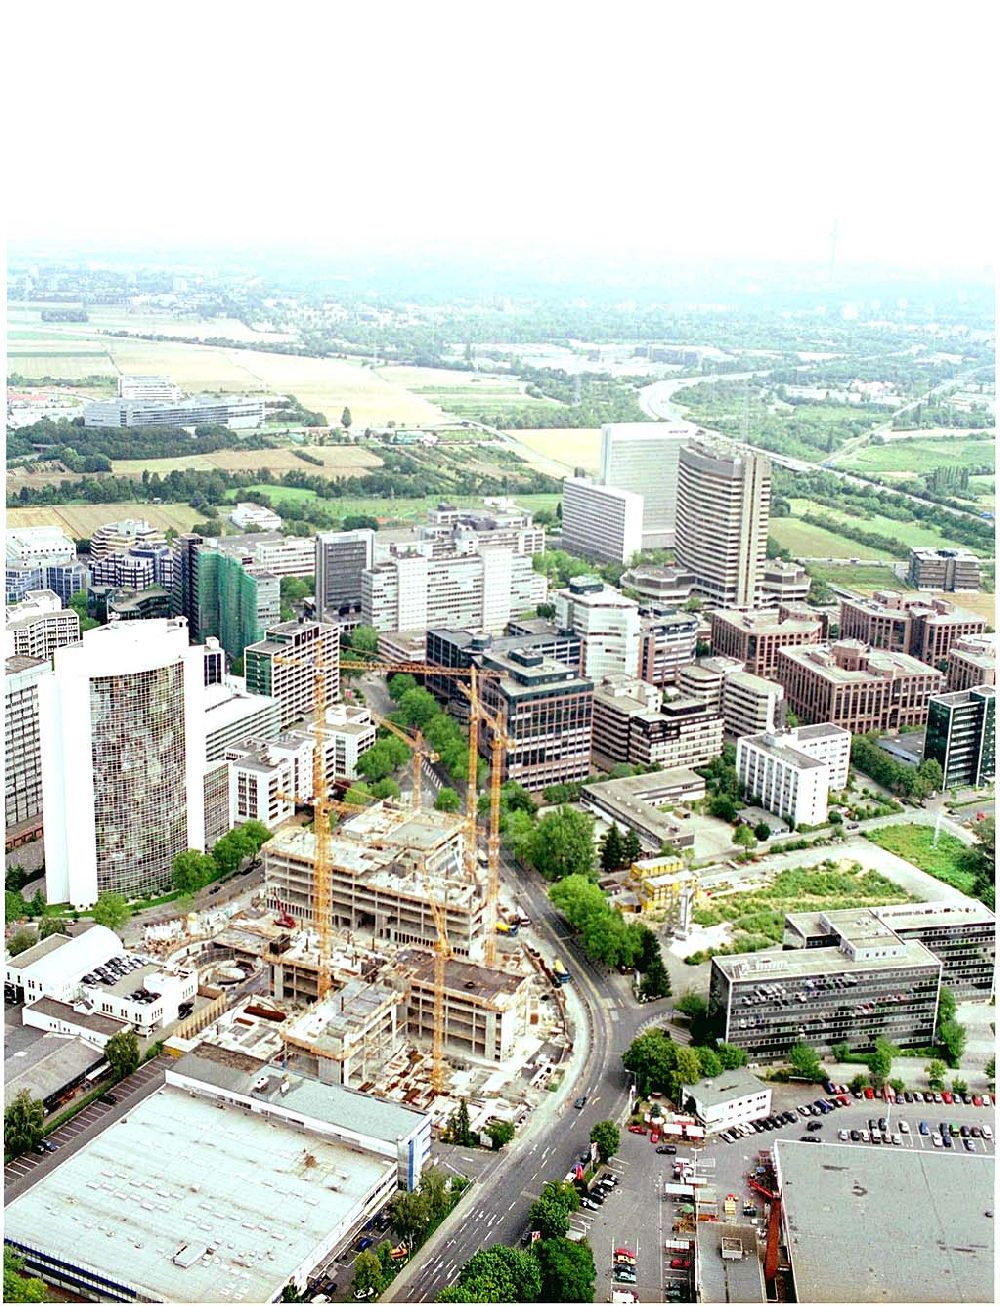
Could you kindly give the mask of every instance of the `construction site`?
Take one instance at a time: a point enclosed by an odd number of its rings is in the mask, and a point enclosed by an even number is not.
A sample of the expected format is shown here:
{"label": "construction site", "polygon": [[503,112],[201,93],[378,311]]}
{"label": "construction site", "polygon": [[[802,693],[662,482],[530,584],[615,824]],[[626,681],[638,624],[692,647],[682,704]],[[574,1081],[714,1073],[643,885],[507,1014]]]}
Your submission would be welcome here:
{"label": "construction site", "polygon": [[[172,941],[187,958],[195,954],[204,974],[226,977],[266,973],[266,994],[256,993],[187,1037],[169,1040],[167,1048],[179,1055],[211,1047],[299,1071],[319,1081],[420,1109],[441,1128],[465,1099],[474,1130],[497,1118],[518,1126],[542,1098],[569,1049],[561,984],[535,949],[525,945],[518,908],[499,880],[499,794],[504,727],[479,704],[476,669],[455,673],[470,707],[470,766],[465,813],[442,813],[423,806],[422,765],[436,759],[418,734],[378,718],[413,749],[413,782],[409,803],[383,800],[362,808],[334,799],[326,772],[328,750],[323,746],[324,712],[315,713],[317,743],[308,795],[281,795],[311,810],[312,821],[280,828],[262,850],[264,882],[260,900],[194,940],[190,931]],[[489,726],[492,766],[487,830],[480,829],[476,775],[479,724]],[[324,667],[313,664],[317,705],[325,701]],[[420,665],[375,667],[378,671],[421,671]]]}

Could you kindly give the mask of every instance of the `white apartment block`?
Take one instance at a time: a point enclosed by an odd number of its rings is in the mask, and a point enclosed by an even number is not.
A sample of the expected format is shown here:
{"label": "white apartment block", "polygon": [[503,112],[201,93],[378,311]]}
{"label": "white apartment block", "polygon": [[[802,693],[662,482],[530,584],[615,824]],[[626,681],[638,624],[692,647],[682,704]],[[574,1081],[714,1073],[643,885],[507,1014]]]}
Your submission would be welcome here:
{"label": "white apartment block", "polygon": [[28,591],[23,602],[9,609],[7,614],[5,655],[48,660],[60,646],[77,642],[80,638],[80,620],[75,610],[63,608],[61,598],[51,590]]}
{"label": "white apartment block", "polygon": [[47,895],[50,902],[67,902],[78,910],[93,906],[101,892],[112,890],[132,897],[170,887],[173,856],[184,849],[204,849],[204,649],[189,644],[185,618],[117,622],[86,633],[80,642],[56,650],[53,674],[38,681]]}
{"label": "white apartment block", "polygon": [[436,558],[418,555],[395,557],[380,563],[362,573],[361,622],[381,631],[422,630],[437,626],[479,628],[489,633],[501,633],[511,618],[544,602],[548,591],[545,577],[533,569],[531,556],[491,545],[467,556]]}
{"label": "white apartment block", "polygon": [[316,661],[323,669],[323,692],[326,706],[332,706],[340,698],[340,627],[321,623],[291,620],[269,627],[264,640],[248,646],[244,653],[246,687],[251,693],[277,699],[280,705],[281,729],[313,716],[316,708]]}
{"label": "white apartment block", "polygon": [[693,439],[697,428],[689,424],[648,422],[606,424],[602,429],[600,479],[604,485],[632,492],[643,498],[642,549],[670,548],[674,545],[677,501],[678,462],[681,449]]}
{"label": "white apartment block", "polygon": [[562,523],[561,539],[563,548],[572,555],[596,561],[626,563],[643,549],[643,497],[631,491],[597,484],[585,477],[569,477],[563,481]]}
{"label": "white apartment block", "polygon": [[842,727],[827,722],[798,727],[788,733],[794,736],[794,747],[807,755],[823,762],[828,766],[830,774],[830,788],[837,792],[847,787],[850,762],[851,733]]}
{"label": "white apartment block", "polygon": [[738,736],[772,733],[781,729],[783,722],[784,689],[780,683],[742,671],[733,671],[723,677],[722,696],[722,712],[727,734]]}
{"label": "white apartment block", "polygon": [[312,796],[313,782],[314,738],[304,733],[290,732],[262,745],[228,749],[230,820],[233,826],[255,819],[272,830],[290,819],[295,813],[296,802],[308,802]]}
{"label": "white apartment block", "polygon": [[312,538],[290,537],[276,541],[268,540],[252,544],[253,564],[278,577],[293,576],[305,578],[314,575],[316,556],[316,548]]}
{"label": "white apartment block", "polygon": [[819,825],[826,821],[830,776],[829,766],[823,761],[810,756],[795,746],[793,731],[786,734],[763,734],[739,738],[737,745],[736,771],[741,791],[747,799],[795,825]]}
{"label": "white apartment block", "polygon": [[572,630],[580,636],[583,644],[583,674],[598,682],[608,676],[636,676],[639,668],[641,647],[641,625],[638,604],[592,575],[572,578],[568,587],[555,593],[556,620],[559,628]]}
{"label": "white apartment block", "polygon": [[72,562],[76,560],[76,549],[74,544],[59,527],[49,526],[9,528],[6,533],[6,561],[8,565],[23,565],[39,562]]}
{"label": "white apartment block", "polygon": [[133,401],[173,404],[181,398],[181,390],[167,376],[157,375],[122,375],[118,377],[117,392],[119,399]]}
{"label": "white apartment block", "polygon": [[282,526],[282,520],[278,514],[268,507],[252,503],[240,503],[229,513],[229,520],[241,530],[245,530],[250,526],[262,531],[279,531]]}
{"label": "white apartment block", "polygon": [[90,548],[90,557],[93,562],[115,552],[127,552],[132,548],[140,545],[155,548],[165,548],[167,544],[165,535],[147,521],[142,519],[125,519],[121,521],[106,523],[92,533]]}
{"label": "white apartment block", "polygon": [[731,1127],[767,1117],[771,1112],[771,1088],[742,1067],[724,1072],[714,1078],[704,1079],[683,1089],[684,1103],[691,1107],[708,1133],[716,1133]]}
{"label": "white apartment block", "polygon": [[[354,779],[358,776],[357,766],[359,758],[375,744],[377,736],[377,727],[369,709],[343,704],[327,709],[324,735],[328,746],[327,774],[331,777]],[[316,727],[309,727],[314,732]]]}

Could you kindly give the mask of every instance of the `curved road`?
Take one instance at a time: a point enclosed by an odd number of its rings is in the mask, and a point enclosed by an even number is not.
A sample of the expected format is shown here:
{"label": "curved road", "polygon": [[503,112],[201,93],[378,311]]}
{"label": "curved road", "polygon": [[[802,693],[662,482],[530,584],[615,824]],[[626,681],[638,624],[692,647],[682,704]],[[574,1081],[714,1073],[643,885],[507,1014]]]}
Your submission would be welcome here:
{"label": "curved road", "polygon": [[[628,978],[589,963],[569,935],[564,922],[548,901],[545,884],[537,875],[521,873],[504,859],[505,880],[514,887],[531,921],[531,940],[548,954],[564,958],[573,978],[567,995],[573,1016],[585,1022],[585,1029],[575,1028],[573,1063],[579,1065],[576,1075],[568,1071],[558,1093],[538,1105],[521,1136],[485,1168],[454,1214],[383,1294],[383,1301],[432,1301],[477,1250],[497,1242],[515,1246],[526,1227],[528,1207],[546,1181],[563,1179],[588,1143],[591,1127],[600,1119],[620,1119],[627,1105],[628,1081],[620,1060],[639,1027],[671,1009],[670,998],[639,1007],[631,996]],[[571,1104],[578,1094],[587,1094],[587,1105],[578,1111]]]}

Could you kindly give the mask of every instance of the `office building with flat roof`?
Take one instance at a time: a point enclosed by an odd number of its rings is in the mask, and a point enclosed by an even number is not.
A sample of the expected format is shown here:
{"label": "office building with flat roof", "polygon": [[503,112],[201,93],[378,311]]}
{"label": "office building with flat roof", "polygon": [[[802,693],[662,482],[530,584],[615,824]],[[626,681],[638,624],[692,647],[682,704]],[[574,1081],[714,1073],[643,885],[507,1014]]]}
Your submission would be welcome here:
{"label": "office building with flat roof", "polygon": [[38,694],[39,681],[51,674],[50,661],[14,655],[6,658],[4,727],[5,739],[5,825],[8,845],[20,836],[24,838],[32,837],[40,830],[43,801]]}
{"label": "office building with flat roof", "polygon": [[683,1087],[681,1106],[691,1109],[708,1133],[716,1133],[736,1125],[767,1117],[771,1112],[771,1088],[744,1068],[736,1068]]}
{"label": "office building with flat roof", "polygon": [[584,575],[571,579],[567,587],[555,593],[556,621],[560,629],[569,629],[579,635],[582,641],[583,673],[596,681],[608,675],[635,676],[638,671],[641,647],[641,626],[638,604],[595,576]]}
{"label": "office building with flat roof", "polygon": [[693,662],[698,642],[699,620],[697,614],[683,612],[657,606],[640,607],[640,636],[641,640],[639,677],[654,685],[663,686],[675,683],[681,668]]}
{"label": "office building with flat roof", "polygon": [[[830,766],[796,746],[796,731],[790,731],[779,734],[763,734],[741,737],[737,743],[736,770],[742,796],[793,825],[820,825],[826,822],[828,797],[830,786]],[[848,749],[850,736],[844,731],[843,736]]]}
{"label": "office building with flat roof", "polygon": [[924,594],[912,595],[886,590],[876,592],[872,598],[840,599],[840,638],[856,638],[872,647],[910,655],[936,668],[947,662],[952,645],[963,637],[985,632],[986,622],[974,613],[958,608],[949,601]]}
{"label": "office building with flat roof", "polygon": [[132,897],[169,888],[174,855],[187,849],[204,849],[204,650],[189,644],[186,621],[179,618],[164,621],[118,622],[85,633],[81,641],[55,651],[53,674],[38,682],[47,894],[49,902],[68,902],[79,910],[92,906],[101,892],[116,891]]}
{"label": "office building with flat roof", "polygon": [[92,533],[89,554],[92,565],[109,554],[116,552],[127,552],[134,547],[142,545],[157,548],[165,547],[167,543],[163,533],[144,519],[124,519],[107,523],[98,528]]}
{"label": "office building with flat roof", "polygon": [[641,549],[671,548],[674,544],[677,507],[678,463],[681,449],[694,438],[697,428],[687,423],[636,422],[632,423],[611,423],[603,425],[600,464],[600,480],[606,486],[628,491],[640,496],[643,501]]}
{"label": "office building with flat roof", "polygon": [[257,428],[264,424],[265,403],[262,397],[200,395],[166,402],[117,398],[112,400],[90,402],[84,405],[83,415],[85,427],[125,427],[166,426],[189,427],[205,424],[221,424],[233,429]]}
{"label": "office building with flat roof", "polygon": [[534,570],[531,556],[507,548],[492,545],[466,555],[435,557],[422,553],[394,557],[374,565],[362,573],[362,623],[383,632],[425,630],[435,626],[468,627],[500,634],[514,615],[533,609],[546,599],[548,591],[546,577]]}
{"label": "office building with flat roof", "polygon": [[703,766],[721,753],[723,744],[723,719],[699,701],[681,698],[666,700],[660,690],[644,681],[629,677],[612,677],[599,681],[594,688],[593,753],[596,765],[609,768],[618,763],[642,764],[670,768]]}
{"label": "office building with flat roof", "polygon": [[695,577],[682,568],[672,565],[658,565],[641,563],[623,572],[620,582],[621,589],[632,591],[641,602],[664,608],[682,607],[689,600]]}
{"label": "office building with flat roof", "polygon": [[166,375],[137,375],[123,374],[117,378],[117,394],[119,399],[144,402],[174,403],[182,397],[180,389]]}
{"label": "office building with flat roof", "polygon": [[763,572],[762,587],[763,603],[770,608],[788,604],[804,603],[808,597],[811,585],[811,577],[802,564],[777,558],[766,560]]}
{"label": "office building with flat roof", "polygon": [[969,898],[935,902],[923,902],[824,912],[818,911],[790,913],[786,915],[782,942],[784,948],[827,948],[839,946],[841,925],[851,926],[865,911],[903,940],[915,939],[923,944],[942,964],[942,981],[958,999],[989,1001],[994,991],[996,951],[996,922],[994,914],[982,904]]}
{"label": "office building with flat roof", "polygon": [[969,551],[960,549],[915,547],[910,550],[908,577],[911,585],[917,590],[950,592],[977,591],[981,588],[981,567],[979,559]]}
{"label": "office building with flat roof", "polygon": [[325,707],[333,706],[340,697],[340,665],[339,628],[333,625],[302,620],[277,623],[269,628],[263,640],[247,646],[244,656],[247,689],[249,693],[277,699],[280,706],[280,726],[284,730],[294,723],[313,716],[317,706],[316,689],[317,667],[322,668]]}
{"label": "office building with flat roof", "polygon": [[717,712],[722,712],[723,692],[725,681],[732,673],[743,670],[743,664],[739,659],[709,656],[696,659],[693,663],[678,669],[677,686],[682,695],[698,699]]}
{"label": "office building with flat roof", "polygon": [[771,608],[752,612],[718,610],[710,613],[712,654],[739,660],[746,672],[774,680],[778,665],[779,649],[815,644],[822,639],[822,624],[818,616],[814,619],[784,618]]}
{"label": "office building with flat roof", "polygon": [[[486,650],[482,659],[483,670],[494,674],[479,681],[479,692],[484,707],[497,721],[507,739],[500,756],[504,781],[513,780],[535,793],[550,786],[585,779],[590,772],[594,687],[592,680],[537,652],[516,648],[505,653]],[[487,723],[479,735],[480,752],[490,758],[494,732]]]}
{"label": "office building with flat roof", "polygon": [[994,1157],[963,1158],[929,1148],[865,1148],[863,1170],[844,1162],[844,1149],[830,1144],[812,1145],[782,1137],[774,1146],[775,1173],[781,1197],[781,1227],[796,1301],[803,1304],[841,1302],[863,1303],[952,1302],[980,1303],[994,1301],[995,1167]]}
{"label": "office building with flat roof", "polygon": [[972,786],[979,787],[991,783],[995,776],[995,686],[982,685],[956,693],[936,695],[929,700],[923,757],[937,760],[942,767],[944,788]]}
{"label": "office building with flat roof", "polygon": [[880,1036],[901,1047],[923,1048],[933,1044],[943,964],[918,940],[902,940],[890,928],[869,915],[857,914],[850,927],[842,926],[838,947],[761,952],[713,958],[709,986],[709,1016],[715,1036],[745,1049],[751,1064],[786,1060],[795,1044],[805,1043],[823,1054],[845,1040],[856,1051],[869,1050]]}
{"label": "office building with flat roof", "polygon": [[[508,625],[508,634],[497,636],[471,630],[439,628],[429,629],[426,635],[426,661],[432,672],[426,676],[426,687],[449,703],[449,708],[459,716],[468,716],[468,700],[456,686],[456,677],[433,674],[433,668],[466,670],[474,665],[481,669],[487,654],[508,657],[517,652],[536,655],[555,662],[577,675],[581,672],[582,640],[574,631],[560,629],[557,624],[542,618],[513,621]],[[425,660],[423,651],[417,660]]]}
{"label": "office building with flat roof", "polygon": [[58,561],[71,562],[76,561],[76,546],[59,526],[37,526],[33,527],[13,527],[6,530],[6,561],[8,565],[24,565]]}
{"label": "office building with flat roof", "polygon": [[776,678],[785,688],[786,707],[804,723],[827,722],[859,734],[871,731],[898,730],[901,726],[920,725],[926,721],[930,698],[941,690],[943,674],[906,654],[875,650],[854,639],[841,639],[833,643],[779,648]]}
{"label": "office building with flat roof", "polygon": [[264,639],[265,631],[277,624],[280,617],[280,579],[273,574],[255,566],[246,566],[239,557],[224,549],[203,545],[198,547],[196,574],[199,638],[217,637],[231,660],[244,657],[247,647]]}
{"label": "office building with flat roof", "polygon": [[736,737],[781,731],[784,719],[784,689],[777,682],[742,671],[733,671],[723,677],[721,701],[721,708],[726,735]]}
{"label": "office building with flat roof", "polygon": [[945,690],[949,693],[970,689],[980,685],[995,685],[996,653],[996,633],[990,632],[978,635],[962,637],[951,645]]}
{"label": "office building with flat roof", "polygon": [[315,538],[316,613],[318,620],[334,622],[351,627],[360,623],[362,600],[362,573],[373,566],[375,531],[363,528],[349,531],[330,531],[318,532]]}
{"label": "office building with flat roof", "polygon": [[624,563],[629,561],[643,549],[643,496],[630,491],[598,484],[585,477],[568,477],[563,483],[561,542],[563,548],[574,556],[601,562]]}
{"label": "office building with flat roof", "polygon": [[603,820],[614,822],[624,829],[635,831],[644,849],[657,855],[665,842],[679,849],[692,848],[695,840],[689,824],[672,816],[668,810],[679,804],[696,802],[705,796],[705,780],[696,772],[683,767],[613,780],[600,781],[585,785],[581,793],[581,804]]}
{"label": "office building with flat roof", "polygon": [[769,461],[760,454],[730,452],[700,442],[681,449],[678,465],[675,553],[676,561],[695,576],[694,591],[714,607],[751,609],[761,606],[771,494],[771,474]]}
{"label": "office building with flat roof", "polygon": [[7,655],[36,659],[49,659],[57,648],[80,640],[80,618],[75,610],[64,607],[58,595],[48,590],[28,591],[21,603],[7,610],[6,633]]}

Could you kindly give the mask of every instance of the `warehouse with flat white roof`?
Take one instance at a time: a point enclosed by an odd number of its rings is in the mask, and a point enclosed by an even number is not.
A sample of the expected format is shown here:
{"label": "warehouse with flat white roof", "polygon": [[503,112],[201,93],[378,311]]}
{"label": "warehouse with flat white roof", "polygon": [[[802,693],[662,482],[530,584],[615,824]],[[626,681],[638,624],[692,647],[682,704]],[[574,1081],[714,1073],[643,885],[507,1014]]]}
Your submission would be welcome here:
{"label": "warehouse with flat white roof", "polygon": [[993,1157],[903,1149],[863,1149],[780,1139],[774,1147],[776,1173],[780,1189],[783,1234],[798,1303],[865,1302],[985,1303],[994,1301],[995,1166]]}
{"label": "warehouse with flat white roof", "polygon": [[28,1270],[89,1300],[257,1303],[275,1301],[290,1282],[303,1292],[313,1271],[390,1197],[397,1187],[396,1161],[360,1151],[296,1125],[168,1086],[147,1098],[12,1201],[5,1210],[5,1241],[24,1256]]}

